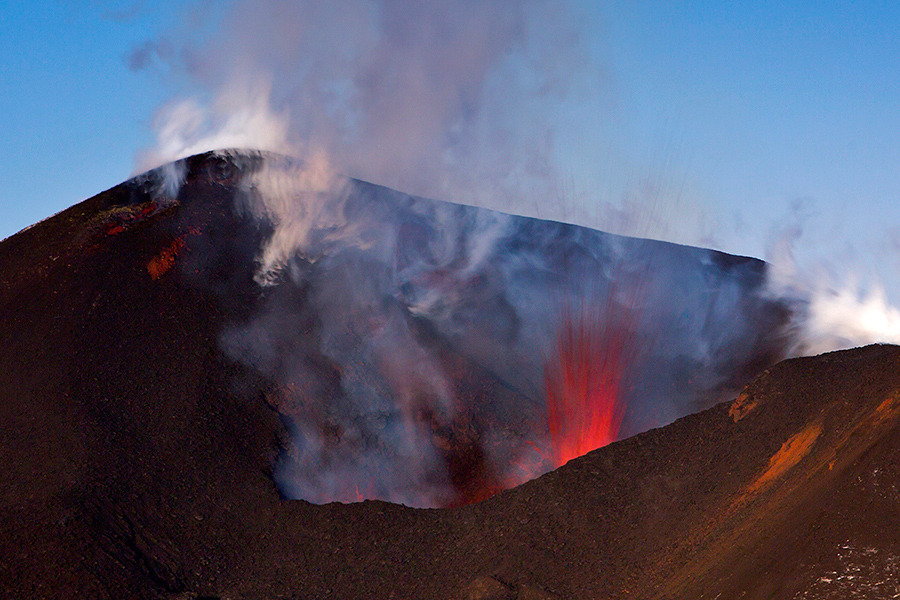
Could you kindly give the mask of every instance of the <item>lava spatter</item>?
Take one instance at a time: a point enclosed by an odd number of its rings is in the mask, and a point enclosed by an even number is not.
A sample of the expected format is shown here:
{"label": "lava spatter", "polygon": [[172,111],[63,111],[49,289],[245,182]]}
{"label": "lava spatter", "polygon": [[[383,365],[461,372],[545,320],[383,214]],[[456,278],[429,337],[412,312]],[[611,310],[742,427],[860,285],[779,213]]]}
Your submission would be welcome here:
{"label": "lava spatter", "polygon": [[571,460],[610,443],[617,439],[627,404],[623,389],[633,358],[633,317],[631,312],[607,300],[600,308],[584,306],[563,315],[556,342],[556,354],[545,364],[545,381],[547,421],[555,466],[560,466]]}

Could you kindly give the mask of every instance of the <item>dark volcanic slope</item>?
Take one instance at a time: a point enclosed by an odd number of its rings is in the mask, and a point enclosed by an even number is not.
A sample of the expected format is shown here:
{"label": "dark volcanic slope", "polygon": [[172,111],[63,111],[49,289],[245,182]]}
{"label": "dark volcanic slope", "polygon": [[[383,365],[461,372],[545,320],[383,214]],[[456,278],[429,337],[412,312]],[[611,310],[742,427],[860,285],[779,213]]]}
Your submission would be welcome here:
{"label": "dark volcanic slope", "polygon": [[[0,244],[0,478],[0,591],[5,597],[198,598],[887,598],[900,593],[898,555],[900,349],[882,346],[781,363],[759,377],[738,399],[596,451],[534,481],[476,504],[445,510],[418,510],[382,502],[317,505],[281,497],[272,479],[277,457],[290,439],[280,393],[265,372],[222,352],[222,331],[251,316],[256,305],[283,299],[255,283],[257,248],[272,232],[222,203],[232,172],[196,158],[175,203],[134,183],[110,190]],[[514,403],[518,394],[466,353],[445,345],[431,346],[445,364],[469,372],[462,389]],[[462,462],[471,446],[458,441],[447,456]]]}

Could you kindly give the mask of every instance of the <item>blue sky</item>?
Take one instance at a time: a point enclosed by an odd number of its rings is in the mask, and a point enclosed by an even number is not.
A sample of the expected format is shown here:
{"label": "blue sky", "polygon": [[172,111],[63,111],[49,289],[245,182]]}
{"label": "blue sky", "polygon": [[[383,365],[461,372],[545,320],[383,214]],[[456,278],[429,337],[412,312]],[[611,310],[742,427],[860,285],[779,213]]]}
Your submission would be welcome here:
{"label": "blue sky", "polygon": [[[895,34],[900,28],[900,8],[892,2],[819,3],[803,2],[757,2],[753,3],[612,1],[565,3],[572,10],[561,18],[578,19],[582,46],[595,68],[570,71],[578,80],[565,97],[547,96],[531,104],[523,115],[539,111],[553,133],[552,159],[561,182],[555,201],[523,200],[522,212],[586,222],[593,226],[690,243],[704,243],[736,253],[764,256],[771,241],[794,222],[803,226],[797,252],[809,260],[851,265],[864,276],[873,263],[890,290],[900,244],[900,47]],[[230,32],[247,32],[238,25],[220,26],[240,2],[78,2],[74,0],[48,0],[44,2],[6,3],[0,8],[0,133],[0,239],[124,180],[135,172],[137,155],[155,146],[154,117],[167,102],[197,96],[207,103],[215,91],[217,69],[198,76],[192,69],[162,64],[135,71],[127,65],[136,48],[164,38],[177,49],[194,48],[201,57],[215,56]],[[191,39],[197,30],[214,41]]]}
{"label": "blue sky", "polygon": [[149,29],[163,24],[149,15],[138,21],[122,21],[107,8],[87,3],[50,1],[42,2],[5,3],[0,9],[0,51],[4,60],[0,75],[0,130],[3,140],[0,159],[0,237],[7,236],[28,225],[117,184],[131,175],[134,151],[149,142],[148,124],[155,106],[164,99],[161,91],[148,79],[136,76],[128,70],[124,59],[130,47],[145,38]]}
{"label": "blue sky", "polygon": [[900,70],[893,67],[900,57],[900,47],[893,35],[900,23],[900,11],[894,3],[745,3],[739,7],[727,7],[725,3],[658,3],[669,7],[646,6],[615,17],[616,71],[622,79],[623,94],[635,105],[629,116],[638,144],[650,147],[656,131],[662,130],[677,141],[677,157],[685,163],[686,175],[708,194],[708,199],[728,216],[736,211],[744,225],[739,235],[764,235],[766,221],[787,216],[794,204],[813,214],[811,228],[819,218],[822,227],[847,226],[862,233],[887,226],[898,217],[900,149],[894,134],[900,121]]}

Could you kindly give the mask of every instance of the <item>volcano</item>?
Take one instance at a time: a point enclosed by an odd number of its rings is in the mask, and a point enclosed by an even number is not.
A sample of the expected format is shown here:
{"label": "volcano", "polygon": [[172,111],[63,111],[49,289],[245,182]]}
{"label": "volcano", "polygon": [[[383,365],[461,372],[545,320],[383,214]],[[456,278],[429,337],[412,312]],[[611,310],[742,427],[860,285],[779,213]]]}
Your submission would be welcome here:
{"label": "volcano", "polygon": [[771,365],[785,353],[789,307],[764,294],[765,264],[757,260],[422,199],[340,176],[325,166],[259,152],[211,152],[167,165],[93,197],[0,243],[2,502],[0,506],[0,588],[11,597],[259,598],[342,598],[845,597],[851,592],[882,598],[899,591],[892,517],[896,514],[897,348],[882,346]]}

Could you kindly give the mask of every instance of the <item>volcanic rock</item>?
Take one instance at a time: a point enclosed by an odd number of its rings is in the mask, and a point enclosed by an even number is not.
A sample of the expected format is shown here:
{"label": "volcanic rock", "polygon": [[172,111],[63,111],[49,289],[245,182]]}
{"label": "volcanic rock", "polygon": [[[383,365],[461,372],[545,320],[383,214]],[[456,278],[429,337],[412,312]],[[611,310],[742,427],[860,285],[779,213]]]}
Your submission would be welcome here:
{"label": "volcanic rock", "polygon": [[475,579],[466,588],[465,593],[460,596],[461,600],[515,600],[516,594],[514,590],[509,586],[500,582],[493,578],[481,576]]}
{"label": "volcanic rock", "polygon": [[[165,187],[156,175],[115,187],[0,243],[0,518],[0,590],[5,597],[178,598],[449,598],[460,597],[631,598],[887,598],[899,593],[900,348],[879,346],[777,363],[723,403],[601,448],[504,492],[494,448],[539,431],[538,387],[514,380],[530,362],[516,354],[525,311],[496,287],[506,270],[467,270],[462,264],[424,270],[406,264],[434,238],[427,220],[407,220],[409,250],[389,256],[413,274],[367,308],[356,298],[320,297],[322,267],[351,269],[348,256],[371,256],[369,244],[313,256],[295,245],[283,256],[261,254],[285,221],[252,219],[237,192],[247,163],[210,154],[185,161],[180,187]],[[398,419],[425,426],[426,440],[455,495],[449,509],[418,509],[379,500],[317,504],[284,496],[302,470],[289,462],[305,454],[297,430],[316,422],[324,447],[342,451],[352,421],[317,416],[315,398],[344,401],[346,383],[372,381],[366,354],[344,359],[328,325],[348,305],[360,340],[388,322],[402,324],[414,357],[429,357],[463,407],[442,413],[422,382],[409,414],[386,411],[371,417],[381,432]],[[777,358],[783,312],[752,293],[738,304],[764,326],[739,364],[728,376],[697,381],[689,373],[705,365],[686,354],[676,370],[657,347],[653,364],[670,366],[702,407]],[[695,266],[712,288],[729,281],[744,282],[730,289],[758,290],[763,272],[759,263],[682,247],[652,246]],[[472,327],[507,341],[511,366],[492,362]],[[564,232],[556,247],[573,251],[565,236],[588,235],[569,226],[516,222],[520,226]],[[312,232],[330,249],[342,243],[328,227]],[[360,434],[355,447],[394,452]],[[273,361],[262,334],[280,330]],[[702,326],[711,334],[722,321],[711,308]],[[383,191],[367,198],[392,202],[402,197]],[[443,289],[441,311],[428,292]],[[477,319],[490,306],[491,324]],[[657,387],[633,385],[650,396]]]}

